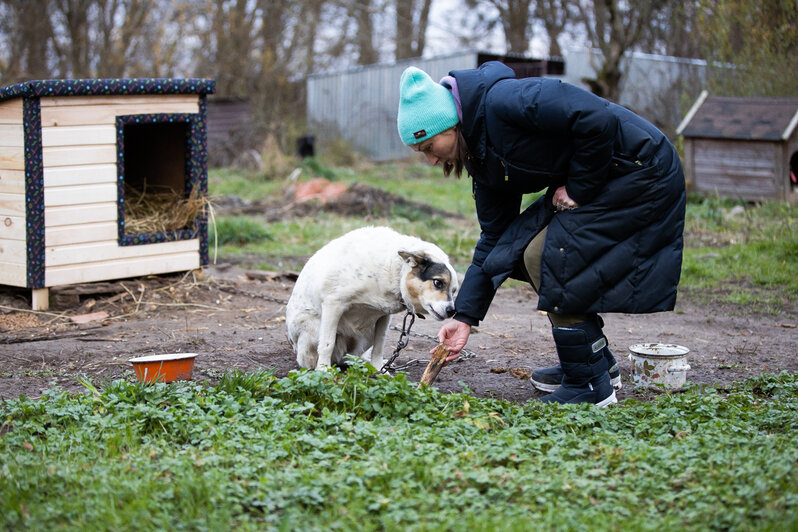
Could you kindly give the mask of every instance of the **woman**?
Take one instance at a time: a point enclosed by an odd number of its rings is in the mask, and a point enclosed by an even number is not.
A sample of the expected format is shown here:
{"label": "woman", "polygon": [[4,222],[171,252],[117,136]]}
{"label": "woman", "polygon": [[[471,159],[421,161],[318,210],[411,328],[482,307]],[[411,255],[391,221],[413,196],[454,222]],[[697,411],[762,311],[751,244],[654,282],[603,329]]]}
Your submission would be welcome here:
{"label": "woman", "polygon": [[[459,177],[463,169],[470,173],[481,234],[455,304],[455,319],[442,327],[437,338],[450,347],[451,361],[468,342],[471,327],[484,318],[499,285],[510,276],[530,282],[538,294],[538,309],[548,312],[560,365],[533,372],[533,383],[540,388],[557,387],[542,400],[564,403],[588,402],[603,406],[617,402],[612,383],[620,384],[619,369],[607,345],[599,312],[643,313],[673,310],[681,266],[685,201],[684,175],[677,152],[664,135],[651,124],[629,111],[574,86],[549,78],[516,79],[512,70],[500,62],[488,62],[476,69],[453,71],[438,84],[416,67],[407,68],[401,78],[397,127],[403,143],[424,154],[429,162]],[[520,213],[522,195],[546,189],[547,194]]]}

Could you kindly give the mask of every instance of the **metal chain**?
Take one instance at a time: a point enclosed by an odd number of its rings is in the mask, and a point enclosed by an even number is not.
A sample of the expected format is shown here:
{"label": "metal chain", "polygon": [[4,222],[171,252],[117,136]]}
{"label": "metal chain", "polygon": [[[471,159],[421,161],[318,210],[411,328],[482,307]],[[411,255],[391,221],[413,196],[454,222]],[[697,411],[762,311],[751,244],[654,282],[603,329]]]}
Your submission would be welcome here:
{"label": "metal chain", "polygon": [[[436,343],[440,343],[439,339],[435,336],[427,334],[414,332],[408,332],[409,335],[417,337],[430,339]],[[462,348],[460,352],[461,354],[458,360],[461,358],[466,359],[472,358],[477,356],[477,354]],[[400,329],[395,326],[391,326],[391,329],[399,331]]]}
{"label": "metal chain", "polygon": [[[392,330],[400,331],[400,343],[403,336],[412,336],[429,339],[433,341],[437,344],[439,341],[437,337],[428,334],[412,332],[409,329],[405,331],[403,326],[402,330],[396,326],[391,326]],[[412,359],[401,365],[393,367],[389,367],[388,370],[395,371],[401,371],[407,369],[413,365],[421,363],[429,364],[430,360],[428,359]],[[458,362],[476,357],[478,355],[471,351],[464,349],[460,350],[460,356],[452,362]],[[384,365],[383,368],[384,368],[393,362],[397,356],[392,356],[388,364]],[[407,344],[407,340],[402,347],[403,349]],[[394,355],[398,355],[398,352],[395,351]]]}
{"label": "metal chain", "polygon": [[[392,354],[390,359],[385,363],[379,371],[381,373],[385,373],[391,369],[391,364],[395,361],[399,354],[399,352],[407,346],[409,342],[409,338],[410,330],[415,320],[415,314],[408,310],[403,319],[403,323],[399,338],[397,345]],[[410,321],[408,325],[408,318],[410,318]]]}

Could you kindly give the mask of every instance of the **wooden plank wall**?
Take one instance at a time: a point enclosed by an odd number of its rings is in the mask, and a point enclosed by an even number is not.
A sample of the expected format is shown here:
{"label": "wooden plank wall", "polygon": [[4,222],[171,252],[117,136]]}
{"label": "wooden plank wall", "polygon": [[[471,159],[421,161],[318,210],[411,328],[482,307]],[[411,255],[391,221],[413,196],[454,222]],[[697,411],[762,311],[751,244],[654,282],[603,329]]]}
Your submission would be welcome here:
{"label": "wooden plank wall", "polygon": [[198,113],[200,98],[196,95],[143,95],[139,96],[95,96],[41,98],[45,215],[45,286],[52,286],[194,269],[199,267],[199,239],[143,245],[118,246],[116,140],[115,120],[118,115],[166,113]]}
{"label": "wooden plank wall", "polygon": [[226,144],[234,133],[245,134],[252,116],[250,105],[247,101],[209,98],[207,109],[207,130],[208,144],[213,146]]}
{"label": "wooden plank wall", "polygon": [[701,192],[718,193],[723,196],[753,200],[771,198],[779,198],[782,194],[777,168],[781,150],[779,144],[772,142],[765,142],[701,139],[692,139],[692,159],[694,163],[692,174],[694,187]]}
{"label": "wooden plank wall", "polygon": [[26,250],[25,208],[24,149],[23,113],[22,98],[0,102],[0,284],[22,287],[26,286],[26,269],[27,265]]}

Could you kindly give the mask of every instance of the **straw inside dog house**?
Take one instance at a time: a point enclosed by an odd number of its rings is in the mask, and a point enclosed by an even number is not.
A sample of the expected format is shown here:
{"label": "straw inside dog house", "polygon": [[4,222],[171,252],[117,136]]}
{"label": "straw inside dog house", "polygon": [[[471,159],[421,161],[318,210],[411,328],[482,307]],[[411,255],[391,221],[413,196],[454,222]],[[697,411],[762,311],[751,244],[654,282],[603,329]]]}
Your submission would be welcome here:
{"label": "straw inside dog house", "polygon": [[[206,193],[207,189],[206,95],[214,93],[213,79],[92,79],[29,81],[0,89],[0,284],[31,288],[33,309],[48,308],[48,287],[195,269],[208,262]],[[185,219],[158,224],[156,219],[182,213]]]}

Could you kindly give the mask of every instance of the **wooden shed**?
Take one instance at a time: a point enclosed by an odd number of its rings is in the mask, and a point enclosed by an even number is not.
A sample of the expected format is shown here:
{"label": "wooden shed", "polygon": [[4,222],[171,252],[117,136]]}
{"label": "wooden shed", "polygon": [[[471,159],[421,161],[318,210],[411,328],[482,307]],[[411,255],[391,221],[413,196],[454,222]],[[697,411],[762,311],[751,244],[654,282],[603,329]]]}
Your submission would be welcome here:
{"label": "wooden shed", "polygon": [[132,205],[126,205],[135,193],[138,202],[143,194],[167,191],[178,197],[207,198],[206,95],[214,92],[213,79],[146,79],[87,79],[28,81],[0,89],[0,284],[31,288],[34,309],[48,308],[48,287],[195,269],[208,262],[207,213],[203,206],[183,227],[150,231],[132,230]]}
{"label": "wooden shed", "polygon": [[750,98],[711,96],[704,90],[677,129],[677,133],[683,136],[686,176],[695,191],[749,200],[777,200],[798,201],[798,188],[792,176],[798,174],[798,98]]}

